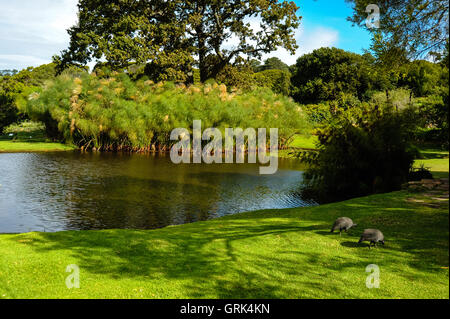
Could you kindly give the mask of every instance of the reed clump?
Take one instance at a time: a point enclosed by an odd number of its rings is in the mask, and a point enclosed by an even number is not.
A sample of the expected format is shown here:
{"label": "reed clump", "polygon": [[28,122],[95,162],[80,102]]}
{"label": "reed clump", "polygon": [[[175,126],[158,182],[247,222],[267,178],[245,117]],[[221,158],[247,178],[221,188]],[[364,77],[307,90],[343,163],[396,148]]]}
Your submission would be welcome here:
{"label": "reed clump", "polygon": [[72,143],[85,150],[91,149],[102,150],[159,151],[167,150],[175,142],[170,140],[170,132],[175,128],[186,128],[192,132],[193,120],[202,120],[202,128],[215,127],[224,132],[224,128],[266,128],[268,133],[270,128],[279,128],[279,147],[285,146],[294,134],[307,130],[308,124],[298,104],[288,97],[274,93],[266,88],[257,88],[250,92],[243,92],[215,84],[177,85],[171,82],[161,82],[157,83],[144,79],[137,81],[131,80],[127,74],[111,74],[108,78],[85,73],[77,76],[62,75],[42,87],[25,92],[18,102],[20,109],[32,118],[46,124],[48,134],[57,135],[60,139]]}

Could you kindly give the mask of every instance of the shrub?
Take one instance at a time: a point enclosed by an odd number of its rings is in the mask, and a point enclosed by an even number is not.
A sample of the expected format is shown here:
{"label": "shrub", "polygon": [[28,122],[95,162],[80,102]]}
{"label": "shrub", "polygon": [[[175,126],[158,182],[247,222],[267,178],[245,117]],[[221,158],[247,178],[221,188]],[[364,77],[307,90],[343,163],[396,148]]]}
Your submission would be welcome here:
{"label": "shrub", "polygon": [[418,107],[422,122],[423,129],[418,130],[416,133],[418,139],[423,142],[439,143],[443,147],[448,149],[449,143],[449,95],[448,90],[443,90],[439,95],[431,95],[427,97],[417,99],[416,104]]}
{"label": "shrub", "polygon": [[30,121],[28,120],[29,121],[25,121],[18,124],[12,124],[5,128],[4,127],[4,132],[5,134],[16,133],[14,134],[21,133],[29,133],[38,131],[42,131],[45,129],[45,125],[43,123]]}
{"label": "shrub", "polygon": [[425,168],[422,164],[419,168],[412,168],[408,175],[408,181],[420,181],[423,179],[431,179],[433,178],[432,174],[429,169]]}
{"label": "shrub", "polygon": [[253,71],[250,66],[243,65],[237,66],[227,65],[216,75],[216,81],[225,85],[230,88],[235,88],[244,90],[249,91],[253,89],[256,85],[253,75]]}
{"label": "shrub", "polygon": [[364,104],[361,108],[350,109],[334,117],[333,121],[321,126],[316,133],[321,143],[317,152],[303,152],[299,154],[300,158],[311,165],[305,173],[305,191],[323,202],[346,199],[381,192],[397,191],[407,179],[414,159],[414,153],[410,146],[410,141],[415,120],[414,113],[410,109],[398,112],[391,106],[378,107],[377,105]]}
{"label": "shrub", "polygon": [[412,99],[413,95],[411,90],[403,88],[398,88],[400,89],[389,90],[387,94],[384,92],[377,92],[372,95],[371,99],[371,103],[380,105],[381,104],[390,103],[398,110],[404,109],[410,107],[412,103]]}
{"label": "shrub", "polygon": [[356,96],[361,99],[366,90],[370,88],[375,80],[371,75],[371,65],[365,57],[360,55],[335,48],[321,48],[313,51],[298,58],[296,64],[291,68],[293,73],[291,80],[292,84],[292,95],[297,102],[307,104],[314,104],[330,100],[334,100],[338,98],[339,93],[346,93]]}
{"label": "shrub", "polygon": [[273,92],[282,94],[289,95],[290,85],[290,79],[291,75],[288,71],[276,69],[271,69],[256,73],[254,76],[257,85],[261,87],[266,87],[270,88]]}

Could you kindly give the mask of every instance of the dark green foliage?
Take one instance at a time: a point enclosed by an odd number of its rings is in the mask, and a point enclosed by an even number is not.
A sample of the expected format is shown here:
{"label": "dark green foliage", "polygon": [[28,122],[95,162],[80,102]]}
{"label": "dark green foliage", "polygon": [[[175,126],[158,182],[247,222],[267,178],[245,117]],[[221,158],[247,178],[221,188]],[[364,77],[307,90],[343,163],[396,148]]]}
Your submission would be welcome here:
{"label": "dark green foliage", "polygon": [[413,112],[408,109],[397,113],[392,106],[378,107],[373,105],[365,104],[360,108],[353,108],[335,115],[332,122],[322,126],[316,132],[321,143],[318,152],[304,152],[298,155],[312,166],[305,172],[305,192],[309,192],[322,201],[335,201],[374,193],[398,190],[407,179],[414,159],[414,153],[410,147],[410,142],[415,119]]}
{"label": "dark green foliage", "polygon": [[193,71],[193,81],[194,85],[199,85],[201,82],[200,74],[200,70],[196,68],[194,68]]}
{"label": "dark green foliage", "polygon": [[399,69],[401,74],[398,83],[399,87],[405,86],[411,89],[416,97],[423,97],[434,93],[442,86],[448,86],[448,69],[442,67],[441,65],[422,60],[418,60],[404,65]]}
{"label": "dark green foliage", "polygon": [[55,73],[55,68],[54,64],[46,64],[35,68],[30,67],[19,72],[7,72],[12,75],[6,75],[0,78],[0,133],[2,132],[3,128],[15,122],[25,119],[27,115],[19,113],[15,101],[16,96],[24,91],[27,87],[36,87],[41,86],[48,80],[54,77]]}
{"label": "dark green foliage", "polygon": [[309,120],[313,123],[317,125],[325,125],[333,120],[333,118],[341,112],[348,109],[353,108],[357,108],[361,106],[361,103],[358,98],[350,94],[340,93],[337,99],[316,104],[308,104],[301,106],[307,115]]}
{"label": "dark green foliage", "polygon": [[314,52],[304,55],[297,60],[295,67],[293,67],[293,74],[291,79],[292,85],[292,95],[296,101],[305,104],[333,100],[337,99],[341,93],[350,94],[362,98],[363,95],[370,86],[372,79],[370,71],[371,66],[368,60],[364,57],[360,55],[335,48],[323,48],[312,51]]}
{"label": "dark green foliage", "polygon": [[282,94],[289,95],[290,85],[290,79],[291,75],[289,71],[277,69],[267,69],[269,70],[262,71],[255,74],[254,77],[257,85],[261,87],[266,87],[270,88],[273,92]]}
{"label": "dark green foliage", "polygon": [[[70,47],[59,56],[54,56],[60,71],[72,64],[85,65],[90,61],[105,58],[110,69],[118,70],[126,67],[131,63],[151,63],[151,71],[162,76],[155,80],[165,80],[182,81],[186,80],[186,71],[190,72],[196,58],[199,69],[201,80],[205,81],[210,77],[214,78],[225,67],[239,57],[260,58],[262,54],[267,53],[282,47],[294,54],[297,47],[293,34],[299,23],[300,18],[296,14],[298,8],[294,2],[269,0],[221,1],[212,0],[196,1],[173,0],[169,1],[117,1],[79,0],[79,20],[77,25],[69,29]],[[261,18],[260,27],[262,31],[257,31],[244,20],[256,16]],[[224,49],[222,45],[233,37],[237,37],[240,42],[231,49]],[[212,67],[206,64],[210,54],[217,57]]]}
{"label": "dark green foliage", "polygon": [[432,173],[422,165],[421,167],[417,168],[412,168],[408,175],[408,181],[420,181],[423,179],[433,179]]}
{"label": "dark green foliage", "polygon": [[231,89],[241,89],[247,91],[249,91],[255,87],[256,83],[253,76],[253,72],[251,68],[245,64],[234,66],[227,64],[216,76],[217,82],[224,84]]}
{"label": "dark green foliage", "polygon": [[2,91],[0,91],[0,134],[1,134],[4,128],[10,124],[15,122],[19,120],[18,110],[17,109],[14,104],[14,100],[10,97],[10,95]]}
{"label": "dark green foliage", "polygon": [[276,57],[272,57],[265,60],[263,65],[256,65],[254,66],[254,70],[255,72],[259,72],[267,70],[278,70],[289,71],[289,66]]}
{"label": "dark green foliage", "polygon": [[308,117],[309,121],[315,124],[316,126],[322,123],[325,123],[331,119],[334,113],[334,111],[333,106],[329,104],[331,103],[325,102],[324,103],[314,104],[309,104],[303,105],[303,109]]}
{"label": "dark green foliage", "polygon": [[418,138],[423,142],[439,143],[443,147],[448,149],[449,145],[449,97],[448,86],[447,89],[443,88],[440,94],[431,95],[425,98],[421,98],[416,101],[419,108],[419,113],[421,116],[421,125],[422,129],[417,131]]}

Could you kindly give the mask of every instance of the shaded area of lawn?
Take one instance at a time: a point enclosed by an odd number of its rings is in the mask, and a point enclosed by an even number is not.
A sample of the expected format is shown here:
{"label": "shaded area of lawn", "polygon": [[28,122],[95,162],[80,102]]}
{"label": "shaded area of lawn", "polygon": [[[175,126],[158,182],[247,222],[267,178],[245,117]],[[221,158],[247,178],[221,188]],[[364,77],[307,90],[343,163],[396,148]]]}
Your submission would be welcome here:
{"label": "shaded area of lawn", "polygon": [[74,146],[53,142],[46,137],[43,131],[36,131],[34,132],[23,132],[17,133],[12,136],[6,135],[0,135],[0,152],[38,152],[61,151],[66,151],[75,149]]}
{"label": "shaded area of lawn", "polygon": [[[414,194],[404,191],[366,197],[343,202],[314,207],[244,213],[214,220],[148,231],[116,230],[0,235],[0,297],[89,298],[345,298],[449,298],[448,263],[448,200],[433,206],[426,205],[427,194]],[[381,228],[386,238],[386,246],[369,250],[365,244],[357,245],[360,232],[369,227]],[[348,234],[339,235],[328,233],[332,223],[339,216],[350,216],[360,225]],[[365,267],[371,263],[380,266],[381,285],[379,289],[369,289],[365,287],[366,276]],[[77,264],[80,268],[81,288],[68,290],[65,285],[66,267],[70,264]],[[411,201],[411,197],[424,199],[424,203]]]}

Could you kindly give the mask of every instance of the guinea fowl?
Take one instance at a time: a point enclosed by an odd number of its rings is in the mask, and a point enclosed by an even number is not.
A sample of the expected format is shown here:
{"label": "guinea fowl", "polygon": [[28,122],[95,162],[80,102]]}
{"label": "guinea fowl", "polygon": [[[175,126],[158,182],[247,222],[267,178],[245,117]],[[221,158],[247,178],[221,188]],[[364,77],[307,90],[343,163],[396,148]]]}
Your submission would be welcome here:
{"label": "guinea fowl", "polygon": [[365,229],[358,242],[358,244],[364,241],[368,241],[369,243],[369,248],[370,250],[372,243],[375,247],[378,242],[379,242],[384,245],[384,236],[382,232],[380,230],[376,229]]}
{"label": "guinea fowl", "polygon": [[341,218],[337,218],[332,227],[332,228],[330,232],[334,232],[335,230],[339,230],[339,231],[340,236],[343,229],[346,233],[351,227],[353,227],[357,226],[357,224],[354,224],[352,220],[353,219],[351,219],[347,217],[339,217]]}

